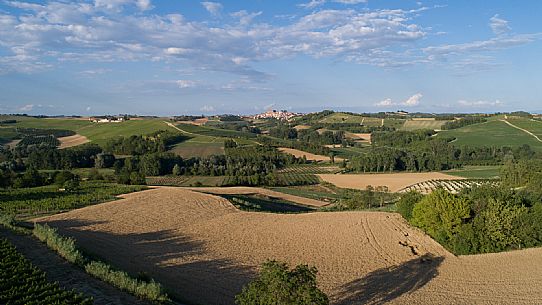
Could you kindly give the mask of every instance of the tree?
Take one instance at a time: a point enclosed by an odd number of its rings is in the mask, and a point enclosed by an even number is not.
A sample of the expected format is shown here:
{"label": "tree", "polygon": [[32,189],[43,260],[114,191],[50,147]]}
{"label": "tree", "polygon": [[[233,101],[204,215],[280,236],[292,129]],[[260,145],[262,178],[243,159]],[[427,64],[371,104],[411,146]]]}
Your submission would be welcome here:
{"label": "tree", "polygon": [[287,264],[274,261],[268,261],[263,264],[258,278],[244,287],[241,293],[235,297],[236,304],[241,305],[322,305],[330,304],[328,298],[317,286],[316,282],[317,268],[304,265],[299,265],[290,271]]}
{"label": "tree", "polygon": [[96,155],[95,162],[95,168],[108,168],[113,166],[115,162],[115,156],[112,154],[104,153],[100,153]]}
{"label": "tree", "polygon": [[445,244],[448,240],[452,239],[453,235],[460,231],[460,227],[465,219],[470,218],[470,208],[468,200],[449,193],[445,190],[440,188],[426,196],[419,202],[415,204],[412,213],[412,224],[421,228],[438,241]]}
{"label": "tree", "polygon": [[410,221],[412,217],[412,212],[415,205],[418,202],[423,198],[423,195],[419,193],[414,191],[411,191],[401,196],[400,200],[396,203],[397,208],[397,212],[401,214],[407,221]]}
{"label": "tree", "polygon": [[175,164],[174,168],[173,166],[172,174],[176,176],[182,175],[181,174],[181,167],[177,164]]}

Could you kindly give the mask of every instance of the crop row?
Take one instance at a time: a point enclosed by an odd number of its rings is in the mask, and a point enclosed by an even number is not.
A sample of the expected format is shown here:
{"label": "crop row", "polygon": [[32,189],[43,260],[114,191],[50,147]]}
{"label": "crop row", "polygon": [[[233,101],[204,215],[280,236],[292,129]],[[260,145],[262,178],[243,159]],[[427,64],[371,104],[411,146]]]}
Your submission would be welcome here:
{"label": "crop row", "polygon": [[287,167],[280,170],[279,172],[282,173],[308,174],[332,174],[337,173],[341,171],[339,167],[335,166],[323,166],[303,165],[292,165]]}
{"label": "crop row", "polygon": [[462,189],[485,185],[495,185],[498,183],[494,180],[474,179],[468,179],[464,180],[430,180],[422,182],[417,183],[400,190],[400,192],[404,192],[415,191],[423,194],[427,194],[433,191],[438,188],[442,188],[451,193],[455,194],[461,191]]}
{"label": "crop row", "polygon": [[47,281],[45,273],[31,264],[27,259],[23,257],[9,241],[4,238],[0,238],[0,304],[93,304],[92,299],[84,296],[74,291],[67,291],[60,288],[57,283],[52,283]]}
{"label": "crop row", "polygon": [[44,144],[55,147],[59,145],[60,145],[60,141],[55,137],[52,135],[42,135],[36,136],[32,135],[30,136],[26,136],[22,138],[22,140],[16,145],[20,146],[37,145]]}
{"label": "crop row", "polygon": [[55,186],[47,186],[31,188],[15,189],[11,189],[0,191],[0,212],[22,216],[26,216],[63,210],[68,210],[115,199],[115,196],[126,193],[142,190],[144,186],[133,186],[99,182],[82,182],[79,190],[73,192],[69,192],[60,190]]}

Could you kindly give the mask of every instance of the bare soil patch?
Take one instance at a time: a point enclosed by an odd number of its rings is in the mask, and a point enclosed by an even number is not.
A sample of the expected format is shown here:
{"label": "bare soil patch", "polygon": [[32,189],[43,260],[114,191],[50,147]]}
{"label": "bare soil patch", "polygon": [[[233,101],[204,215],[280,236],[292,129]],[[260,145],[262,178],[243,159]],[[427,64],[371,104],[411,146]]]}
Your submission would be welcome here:
{"label": "bare soil patch", "polygon": [[[305,156],[307,160],[316,161],[330,162],[330,157],[328,156],[318,155],[299,150],[290,148],[284,148],[280,147],[282,148],[278,148],[281,152],[288,153],[293,155],[296,157],[300,158],[304,156]],[[335,162],[340,162],[344,159],[336,157],[335,158]]]}
{"label": "bare soil patch", "polygon": [[59,147],[60,149],[77,146],[83,144],[90,142],[88,138],[79,134],[75,134],[77,135],[57,138],[60,142],[61,143]]}
{"label": "bare soil patch", "polygon": [[305,263],[318,267],[319,286],[330,295],[333,304],[380,304],[388,302],[398,304],[536,304],[542,301],[542,249],[532,249],[507,253],[458,257],[451,255],[438,244],[417,229],[412,228],[397,214],[377,212],[355,212],[284,214],[241,212],[222,198],[181,188],[158,188],[141,192],[124,195],[122,200],[105,203],[39,219],[59,228],[63,234],[74,236],[82,247],[109,260],[116,265],[134,272],[144,271],[192,303],[205,304],[233,304],[233,297],[256,273],[258,266],[267,259],[277,259],[294,264]]}
{"label": "bare soil patch", "polygon": [[304,130],[309,129],[312,127],[309,125],[297,125],[293,128],[295,129],[299,131],[300,130]]}
{"label": "bare soil patch", "polygon": [[429,172],[427,173],[402,173],[380,174],[319,174],[318,176],[323,180],[342,188],[365,189],[370,185],[374,187],[379,186],[387,186],[391,192],[396,192],[411,185],[430,180],[457,180],[462,178],[437,172]]}
{"label": "bare soil patch", "polygon": [[347,138],[358,141],[362,141],[366,142],[371,143],[371,133],[353,133],[347,132],[346,135]]}

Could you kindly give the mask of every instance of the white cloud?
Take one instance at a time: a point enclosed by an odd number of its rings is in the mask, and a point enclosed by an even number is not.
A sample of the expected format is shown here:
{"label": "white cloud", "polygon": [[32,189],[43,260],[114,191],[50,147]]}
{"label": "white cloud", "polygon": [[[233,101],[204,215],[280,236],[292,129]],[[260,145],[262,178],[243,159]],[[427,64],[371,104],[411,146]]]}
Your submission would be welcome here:
{"label": "white cloud", "polygon": [[311,0],[310,2],[301,4],[298,4],[299,7],[304,7],[302,8],[310,9],[315,8],[322,5],[326,3],[326,0]]}
{"label": "white cloud", "polygon": [[262,14],[261,10],[260,12],[249,13],[245,10],[243,10],[229,14],[233,17],[235,17],[239,19],[239,24],[242,25],[248,25],[252,22],[254,18],[261,15]]}
{"label": "white cloud", "polygon": [[508,21],[500,18],[498,14],[497,14],[490,18],[490,24],[489,24],[493,32],[497,35],[501,35],[506,33],[512,29],[508,26]]}
{"label": "white cloud", "polygon": [[214,16],[219,16],[223,8],[223,6],[221,3],[215,2],[201,2],[202,6],[211,14]]}
{"label": "white cloud", "polygon": [[91,109],[91,108],[89,105],[87,108],[86,106],[86,110],[88,113]]}
{"label": "white cloud", "polygon": [[205,105],[199,109],[201,110],[199,111],[207,112],[211,112],[215,111],[215,108],[213,106],[209,105]]}
{"label": "white cloud", "polygon": [[407,106],[415,106],[419,105],[420,101],[420,99],[424,96],[420,93],[416,93],[405,101],[402,105]]}
{"label": "white cloud", "polygon": [[499,100],[492,101],[482,100],[469,101],[467,100],[459,100],[457,103],[462,106],[467,107],[481,108],[502,106],[504,104]]}
{"label": "white cloud", "polygon": [[27,104],[23,106],[18,109],[20,111],[32,111],[34,109],[35,105],[33,104]]}
{"label": "white cloud", "polygon": [[[302,7],[308,9],[312,9],[323,5],[327,2],[329,1],[325,0],[311,0],[310,2],[306,3],[298,4],[299,7]],[[347,5],[353,5],[363,3],[365,3],[369,0],[331,0],[331,2],[339,3]]]}
{"label": "white cloud", "polygon": [[387,98],[375,104],[375,106],[382,107],[389,107],[397,105],[389,98]]}
{"label": "white cloud", "polygon": [[416,106],[420,104],[420,99],[424,96],[420,93],[417,93],[410,97],[405,101],[401,103],[397,103],[392,100],[391,98],[387,98],[379,102],[374,104],[375,106],[380,107],[390,107],[399,106],[412,107]]}
{"label": "white cloud", "polygon": [[196,82],[191,80],[177,80],[176,83],[178,86],[178,87],[183,89],[187,88],[191,88],[196,86]]}

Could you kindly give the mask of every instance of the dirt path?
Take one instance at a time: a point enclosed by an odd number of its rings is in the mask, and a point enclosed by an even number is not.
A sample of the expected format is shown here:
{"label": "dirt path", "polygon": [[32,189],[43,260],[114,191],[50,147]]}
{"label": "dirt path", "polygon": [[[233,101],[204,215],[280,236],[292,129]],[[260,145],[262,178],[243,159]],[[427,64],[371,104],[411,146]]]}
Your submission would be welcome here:
{"label": "dirt path", "polygon": [[499,120],[505,122],[507,124],[512,127],[522,131],[534,137],[537,141],[542,142],[542,138],[541,140],[538,136],[527,130],[517,126],[513,124],[506,120]]}
{"label": "dirt path", "polygon": [[181,129],[175,125],[169,122],[165,121],[164,121],[168,126],[173,128],[183,133],[195,136],[200,136],[200,135],[186,131]]}
{"label": "dirt path", "polygon": [[93,298],[96,305],[105,304],[110,305],[133,304],[151,304],[141,300],[129,294],[121,291],[89,275],[82,270],[74,266],[54,253],[43,244],[29,236],[25,236],[17,235],[5,229],[0,228],[0,237],[4,237],[10,241],[24,257],[31,261],[35,266],[45,272],[49,281],[58,282],[61,287],[68,290],[75,289],[75,290]]}

